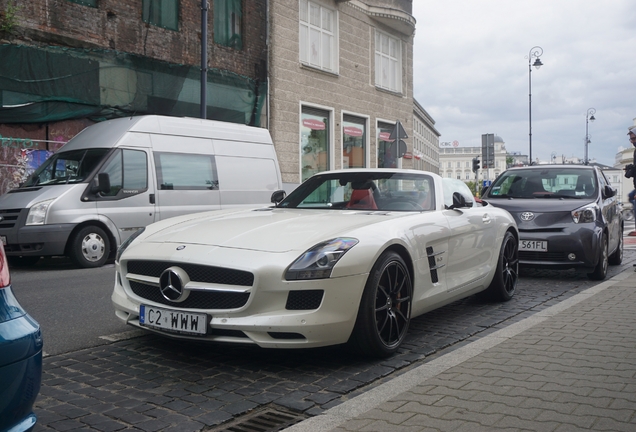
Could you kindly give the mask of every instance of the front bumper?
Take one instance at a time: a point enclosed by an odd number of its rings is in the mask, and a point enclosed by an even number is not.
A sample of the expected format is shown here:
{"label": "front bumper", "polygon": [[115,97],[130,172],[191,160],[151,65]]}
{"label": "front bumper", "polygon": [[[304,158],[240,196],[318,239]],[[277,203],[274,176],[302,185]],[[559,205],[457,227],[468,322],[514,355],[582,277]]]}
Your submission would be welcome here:
{"label": "front bumper", "polygon": [[574,269],[588,272],[593,270],[597,264],[600,257],[600,241],[604,230],[599,226],[590,227],[583,225],[571,227],[565,227],[557,231],[524,230],[520,229],[519,235],[521,240],[540,240],[548,242],[548,252],[539,252],[519,251],[520,265],[531,268],[566,269]]}
{"label": "front bumper", "polygon": [[[115,309],[116,316],[128,324],[175,338],[230,343],[255,344],[264,348],[307,348],[341,344],[347,342],[355,324],[361,297],[369,274],[360,274],[326,279],[299,281],[287,281],[283,279],[286,266],[297,256],[297,251],[283,258],[275,254],[243,250],[239,251],[229,249],[215,256],[214,266],[225,268],[235,268],[253,273],[255,279],[250,287],[243,287],[249,296],[243,305],[232,309],[209,309],[181,308],[178,303],[170,304],[145,299],[135,294],[126,276],[127,262],[117,263],[116,281],[111,299]],[[210,319],[206,335],[189,335],[172,333],[142,326],[139,321],[140,304],[185,312],[206,313]],[[322,300],[311,309],[289,309],[288,299],[291,292],[310,292],[323,291]],[[236,263],[253,263],[247,269]],[[180,266],[178,262],[171,261],[170,265]],[[195,255],[206,256],[203,250]],[[187,246],[192,251],[197,246]],[[276,261],[287,263],[279,266]],[[219,286],[221,290],[228,286]]]}
{"label": "front bumper", "polygon": [[45,225],[23,226],[16,228],[0,230],[0,235],[5,236],[6,240],[5,252],[7,256],[51,256],[64,255],[66,245],[69,237],[76,225],[74,224],[57,224],[53,225]]}

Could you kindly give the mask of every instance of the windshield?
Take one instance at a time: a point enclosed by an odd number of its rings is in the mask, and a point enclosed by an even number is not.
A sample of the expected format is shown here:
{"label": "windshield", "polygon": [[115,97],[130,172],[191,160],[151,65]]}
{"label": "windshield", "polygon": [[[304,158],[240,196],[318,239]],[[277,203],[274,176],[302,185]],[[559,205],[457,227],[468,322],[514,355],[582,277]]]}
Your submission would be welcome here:
{"label": "windshield", "polygon": [[595,175],[594,171],[588,169],[568,168],[561,169],[547,169],[543,170],[531,169],[515,169],[504,172],[492,185],[487,194],[491,198],[520,198],[524,199],[537,198],[550,198],[581,199],[595,197],[597,193]]}
{"label": "windshield", "polygon": [[392,211],[419,211],[432,210],[434,206],[434,183],[431,176],[405,173],[361,172],[351,173],[332,173],[316,175],[303,183],[278,205],[279,207],[292,208],[325,209],[346,209]]}
{"label": "windshield", "polygon": [[103,159],[110,149],[96,149],[75,150],[57,153],[48,158],[26,181],[21,187],[26,187],[72,183],[78,183],[84,181]]}

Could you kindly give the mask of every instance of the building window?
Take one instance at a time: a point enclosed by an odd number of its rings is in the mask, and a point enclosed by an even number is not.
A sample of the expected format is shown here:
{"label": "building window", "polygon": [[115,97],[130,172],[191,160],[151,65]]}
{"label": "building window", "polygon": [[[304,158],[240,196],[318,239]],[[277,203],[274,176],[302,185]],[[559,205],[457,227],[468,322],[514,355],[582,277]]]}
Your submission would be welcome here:
{"label": "building window", "polygon": [[214,42],[220,45],[231,47],[238,50],[242,49],[241,23],[242,15],[242,0],[214,0]]}
{"label": "building window", "polygon": [[376,86],[394,92],[401,92],[402,86],[401,49],[401,41],[377,30],[375,36],[375,82]]}
{"label": "building window", "polygon": [[343,157],[343,168],[362,168],[366,167],[366,161],[367,147],[366,140],[367,136],[366,129],[366,119],[343,114],[342,129]]}
{"label": "building window", "polygon": [[390,140],[391,133],[395,127],[394,125],[386,123],[378,122],[377,133],[378,133],[377,140],[377,168],[398,168],[396,150],[393,144],[394,140]]}
{"label": "building window", "polygon": [[337,12],[308,0],[300,0],[299,13],[300,28],[299,35],[299,45],[300,59],[301,63],[324,70],[337,73]]}
{"label": "building window", "polygon": [[97,2],[99,0],[68,0],[68,1],[86,6],[88,6],[96,8],[98,7]]}
{"label": "building window", "polygon": [[142,15],[143,21],[153,25],[173,30],[178,30],[179,8],[179,0],[143,0],[142,7],[143,8]]}
{"label": "building window", "polygon": [[329,128],[330,130],[329,122],[330,112],[309,107],[302,107],[301,123],[300,127],[301,133],[300,141],[301,153],[301,182],[318,172],[328,170],[329,168],[329,153],[330,145]]}

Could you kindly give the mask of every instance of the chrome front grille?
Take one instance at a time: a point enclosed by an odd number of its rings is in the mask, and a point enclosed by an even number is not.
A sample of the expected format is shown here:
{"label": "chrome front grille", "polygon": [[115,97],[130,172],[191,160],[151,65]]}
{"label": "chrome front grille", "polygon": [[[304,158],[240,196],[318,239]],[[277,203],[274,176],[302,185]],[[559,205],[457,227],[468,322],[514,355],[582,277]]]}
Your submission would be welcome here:
{"label": "chrome front grille", "polygon": [[251,287],[254,281],[254,275],[246,271],[187,263],[158,261],[134,260],[126,262],[127,273],[126,277],[131,289],[135,295],[152,302],[175,307],[190,309],[216,309],[220,310],[241,308],[246,304],[251,293],[246,290],[236,290],[211,287],[191,289],[186,298],[181,301],[173,301],[164,297],[159,286],[159,278],[164,271],[171,267],[178,267],[184,270],[193,285],[216,284],[221,285]]}

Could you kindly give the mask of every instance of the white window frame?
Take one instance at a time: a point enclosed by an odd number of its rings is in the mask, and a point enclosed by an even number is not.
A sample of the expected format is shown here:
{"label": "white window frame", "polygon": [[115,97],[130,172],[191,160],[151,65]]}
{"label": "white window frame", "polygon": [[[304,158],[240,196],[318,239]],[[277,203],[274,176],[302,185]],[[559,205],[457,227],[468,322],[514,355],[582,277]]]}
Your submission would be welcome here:
{"label": "white window frame", "polygon": [[375,86],[393,92],[402,93],[402,44],[401,40],[376,29],[375,34]]}
{"label": "white window frame", "polygon": [[307,0],[299,0],[299,59],[302,64],[328,72],[337,73],[339,68],[338,55],[338,11],[327,7],[315,1]]}

